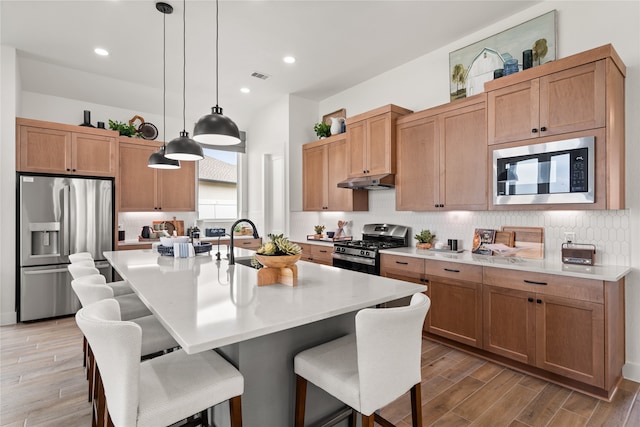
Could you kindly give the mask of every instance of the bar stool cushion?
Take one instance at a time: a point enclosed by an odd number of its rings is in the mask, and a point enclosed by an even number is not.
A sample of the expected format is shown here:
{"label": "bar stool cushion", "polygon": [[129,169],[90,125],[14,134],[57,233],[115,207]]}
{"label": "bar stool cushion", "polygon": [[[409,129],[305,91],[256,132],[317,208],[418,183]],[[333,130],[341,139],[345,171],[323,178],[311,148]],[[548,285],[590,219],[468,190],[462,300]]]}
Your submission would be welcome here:
{"label": "bar stool cushion", "polygon": [[85,276],[92,275],[100,275],[100,273],[93,262],[90,264],[83,261],[71,264],[67,266],[69,272],[74,279]]}
{"label": "bar stool cushion", "polygon": [[91,276],[85,276],[72,280],[72,287],[83,307],[87,306],[104,299],[113,298],[119,303],[122,320],[129,320],[141,317],[148,316],[152,314],[142,301],[134,294],[128,294],[115,297],[112,289],[107,285],[95,283],[98,279]]}
{"label": "bar stool cushion", "polygon": [[76,315],[76,321],[91,345],[101,376],[110,416],[115,426],[167,426],[231,398],[241,395],[244,390],[244,380],[239,371],[214,351],[207,351],[188,356],[182,349],[140,363],[142,330],[140,326],[132,322],[120,321],[119,305],[110,298],[82,308]]}
{"label": "bar stool cushion", "polygon": [[167,331],[161,323],[153,315],[132,319],[131,321],[139,325],[142,331],[141,348],[141,352],[142,356],[150,355],[169,349],[179,347],[179,345],[171,335]]}
{"label": "bar stool cushion", "polygon": [[80,260],[73,263],[68,266],[69,271],[74,279],[85,276],[94,276],[98,275],[102,277],[102,279],[95,278],[97,284],[105,284],[112,288],[115,296],[130,294],[133,292],[127,281],[106,282],[106,278],[100,274],[99,270],[95,266],[93,260]]}

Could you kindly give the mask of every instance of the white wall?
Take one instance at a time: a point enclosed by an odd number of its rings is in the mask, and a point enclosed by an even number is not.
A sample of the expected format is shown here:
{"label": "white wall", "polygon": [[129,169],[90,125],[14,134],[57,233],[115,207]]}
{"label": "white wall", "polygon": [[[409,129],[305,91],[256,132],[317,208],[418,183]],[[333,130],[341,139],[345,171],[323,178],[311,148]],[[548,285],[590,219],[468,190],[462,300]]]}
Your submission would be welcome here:
{"label": "white wall", "polygon": [[15,265],[16,261],[15,240],[15,202],[6,203],[8,201],[15,201],[15,142],[15,121],[16,111],[19,105],[20,80],[17,71],[16,49],[2,45],[0,49],[0,139],[3,154],[0,158],[0,199],[6,202],[5,207],[0,210],[0,223],[4,225],[3,232],[3,237],[0,241],[0,325],[16,323],[17,318],[15,307]]}
{"label": "white wall", "polygon": [[[545,227],[545,256],[558,260],[564,231],[575,231],[577,241],[596,244],[598,248],[598,262],[632,266],[633,270],[626,280],[626,323],[627,362],[624,372],[625,376],[640,382],[640,329],[632,326],[640,324],[640,240],[631,236],[640,236],[640,194],[636,185],[640,180],[640,131],[636,118],[640,110],[640,2],[592,1],[547,1],[433,52],[322,101],[316,119],[291,124],[309,129],[326,112],[346,108],[349,117],[386,104],[392,103],[417,111],[449,102],[448,79],[448,54],[453,51],[555,9],[558,11],[558,59],[612,42],[627,67],[626,90],[626,115],[627,209],[618,211],[510,212],[395,212],[395,190],[370,192],[369,212],[339,213],[301,212],[301,193],[292,193],[291,236],[299,240],[311,233],[315,224],[325,224],[328,229],[335,228],[338,220],[350,220],[350,232],[358,238],[363,224],[374,222],[386,222],[410,225],[415,233],[423,228],[430,228],[440,239],[455,238],[462,239],[464,248],[469,249],[473,229],[477,227],[498,228],[503,225],[540,226]],[[302,180],[298,170],[291,169],[291,181]]]}

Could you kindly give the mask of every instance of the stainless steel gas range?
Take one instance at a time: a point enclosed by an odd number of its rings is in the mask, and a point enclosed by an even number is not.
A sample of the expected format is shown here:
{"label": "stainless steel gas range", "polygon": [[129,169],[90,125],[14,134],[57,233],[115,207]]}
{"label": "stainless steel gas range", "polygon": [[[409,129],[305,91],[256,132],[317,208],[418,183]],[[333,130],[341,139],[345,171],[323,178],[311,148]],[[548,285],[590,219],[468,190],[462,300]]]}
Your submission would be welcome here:
{"label": "stainless steel gas range", "polygon": [[401,247],[407,247],[409,242],[409,228],[401,225],[385,224],[367,224],[363,226],[362,236],[362,240],[352,241],[343,241],[334,243],[334,251],[332,255],[333,261],[333,266],[371,274],[380,275],[380,250]]}

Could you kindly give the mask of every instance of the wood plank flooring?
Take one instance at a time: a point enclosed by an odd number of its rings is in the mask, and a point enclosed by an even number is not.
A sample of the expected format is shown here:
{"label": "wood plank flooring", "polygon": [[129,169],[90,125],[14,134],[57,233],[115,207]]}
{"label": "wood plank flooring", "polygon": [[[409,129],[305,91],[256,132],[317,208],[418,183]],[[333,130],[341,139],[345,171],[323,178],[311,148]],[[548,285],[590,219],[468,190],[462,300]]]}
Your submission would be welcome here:
{"label": "wood plank flooring", "polygon": [[[625,379],[611,404],[511,370],[428,340],[423,340],[422,365],[422,386],[423,420],[425,426],[616,426],[640,426],[640,384]],[[87,386],[82,360],[82,336],[73,317],[0,327],[0,426],[43,426],[90,427],[91,406],[86,400]],[[382,409],[382,415],[399,427],[411,427],[409,394]],[[287,427],[271,426],[266,421],[264,427]]]}

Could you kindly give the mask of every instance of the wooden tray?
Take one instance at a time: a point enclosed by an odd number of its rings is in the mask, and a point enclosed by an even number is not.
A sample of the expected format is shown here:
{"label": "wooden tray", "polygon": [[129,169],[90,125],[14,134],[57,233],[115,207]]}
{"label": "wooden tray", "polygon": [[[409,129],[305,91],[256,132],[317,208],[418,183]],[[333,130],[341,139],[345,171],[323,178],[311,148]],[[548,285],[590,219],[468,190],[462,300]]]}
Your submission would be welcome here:
{"label": "wooden tray", "polygon": [[166,229],[171,235],[175,229],[177,236],[185,236],[184,224],[184,220],[178,220],[174,219],[172,220],[167,220],[153,221],[152,224],[154,225],[159,224],[157,225],[164,224]]}
{"label": "wooden tray", "polygon": [[330,237],[315,238],[314,236],[316,235],[307,235],[307,240],[310,241],[320,241],[329,242],[346,241],[350,241],[354,238],[351,236],[347,236],[328,238]]}
{"label": "wooden tray", "polygon": [[523,248],[515,254],[517,257],[534,259],[540,259],[544,258],[544,228],[540,227],[528,227],[502,226],[502,232],[514,232],[515,248]]}

